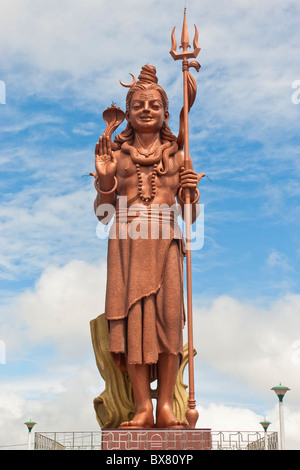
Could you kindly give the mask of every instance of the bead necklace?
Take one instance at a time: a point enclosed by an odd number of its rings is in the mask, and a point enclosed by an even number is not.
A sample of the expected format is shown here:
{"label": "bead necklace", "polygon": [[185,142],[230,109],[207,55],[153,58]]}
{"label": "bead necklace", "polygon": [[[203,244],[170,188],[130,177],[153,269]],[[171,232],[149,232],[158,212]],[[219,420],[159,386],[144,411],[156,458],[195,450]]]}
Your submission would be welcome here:
{"label": "bead necklace", "polygon": [[158,164],[157,163],[153,165],[153,170],[152,170],[150,178],[151,182],[151,191],[150,196],[146,197],[143,195],[145,192],[143,189],[143,181],[139,163],[135,163],[136,167],[138,179],[138,194],[140,199],[147,203],[151,201],[154,197],[156,193],[157,187],[156,189],[155,181],[157,172],[157,168]]}

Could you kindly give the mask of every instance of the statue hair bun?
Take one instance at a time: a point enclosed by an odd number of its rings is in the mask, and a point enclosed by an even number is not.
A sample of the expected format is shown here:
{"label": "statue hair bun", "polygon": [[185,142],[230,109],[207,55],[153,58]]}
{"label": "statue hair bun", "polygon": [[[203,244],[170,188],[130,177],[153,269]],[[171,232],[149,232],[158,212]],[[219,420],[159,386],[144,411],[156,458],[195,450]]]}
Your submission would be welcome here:
{"label": "statue hair bun", "polygon": [[154,66],[150,65],[146,65],[142,67],[140,74],[138,77],[138,81],[140,81],[144,83],[158,83],[158,79],[156,75],[156,69]]}

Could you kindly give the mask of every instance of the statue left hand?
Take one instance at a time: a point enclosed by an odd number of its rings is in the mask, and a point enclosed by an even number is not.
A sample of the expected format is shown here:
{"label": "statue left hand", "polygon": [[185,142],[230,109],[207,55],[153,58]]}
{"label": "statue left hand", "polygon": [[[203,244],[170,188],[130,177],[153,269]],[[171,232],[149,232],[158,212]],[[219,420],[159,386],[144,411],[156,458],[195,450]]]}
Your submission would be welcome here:
{"label": "statue left hand", "polygon": [[198,182],[198,177],[197,173],[190,169],[186,170],[182,167],[181,166],[180,173],[180,184],[183,189],[190,189],[191,192],[194,192],[196,190]]}
{"label": "statue left hand", "polygon": [[192,170],[191,169],[185,170],[184,167],[181,167],[180,172],[180,184],[183,189],[190,189],[191,191],[195,191],[199,182],[205,175],[204,173],[200,173],[198,174]]}

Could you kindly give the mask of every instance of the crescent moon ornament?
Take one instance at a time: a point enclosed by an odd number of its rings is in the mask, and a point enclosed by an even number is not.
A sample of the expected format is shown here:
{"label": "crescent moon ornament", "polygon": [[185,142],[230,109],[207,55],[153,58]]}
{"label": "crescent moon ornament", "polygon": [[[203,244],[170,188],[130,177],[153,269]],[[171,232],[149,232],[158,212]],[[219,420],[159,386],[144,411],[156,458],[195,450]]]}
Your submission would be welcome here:
{"label": "crescent moon ornament", "polygon": [[129,73],[133,78],[132,82],[130,84],[126,84],[120,80],[120,84],[124,87],[126,88],[130,88],[136,84],[136,79],[134,75],[130,73]]}

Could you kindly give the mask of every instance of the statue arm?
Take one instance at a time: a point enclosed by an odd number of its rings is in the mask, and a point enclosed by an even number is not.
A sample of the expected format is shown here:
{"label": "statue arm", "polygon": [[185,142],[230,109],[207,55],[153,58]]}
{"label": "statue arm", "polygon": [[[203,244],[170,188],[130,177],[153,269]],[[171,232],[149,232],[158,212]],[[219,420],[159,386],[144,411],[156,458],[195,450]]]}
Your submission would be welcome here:
{"label": "statue arm", "polygon": [[177,198],[181,207],[183,216],[184,218],[184,189],[189,189],[190,190],[192,209],[192,223],[194,223],[200,213],[200,206],[198,200],[198,194],[197,187],[199,182],[201,178],[205,174],[197,174],[193,169],[193,165],[191,157],[189,157],[189,168],[187,169],[184,168],[183,156],[183,152],[179,152],[181,153],[180,170],[180,185],[179,190],[177,194]]}
{"label": "statue arm", "polygon": [[97,218],[104,224],[108,224],[113,216],[117,198],[117,180],[116,176],[117,160],[115,153],[111,148],[111,140],[104,137],[100,137],[99,141],[96,145],[95,152],[95,165],[96,173],[91,173],[95,178],[95,187],[97,191],[97,196],[94,202],[94,208]]}
{"label": "statue arm", "polygon": [[94,210],[97,217],[99,221],[105,225],[107,225],[113,217],[115,212],[116,211],[114,211],[117,199],[116,195],[113,199],[112,197],[108,198],[105,202],[106,197],[105,196],[101,197],[98,193],[94,201]]}

